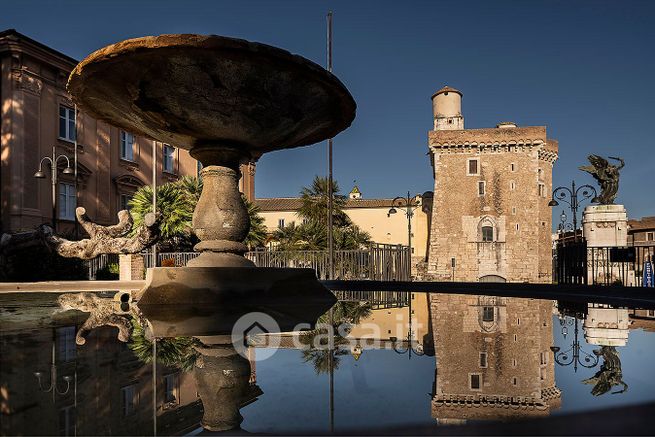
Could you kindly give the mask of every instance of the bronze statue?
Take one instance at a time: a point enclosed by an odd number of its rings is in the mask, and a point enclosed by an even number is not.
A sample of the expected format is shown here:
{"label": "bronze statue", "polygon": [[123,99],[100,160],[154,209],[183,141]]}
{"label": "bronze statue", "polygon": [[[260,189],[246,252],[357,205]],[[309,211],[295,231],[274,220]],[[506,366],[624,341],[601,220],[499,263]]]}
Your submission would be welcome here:
{"label": "bronze statue", "polygon": [[596,155],[589,155],[588,159],[592,166],[580,166],[579,169],[590,173],[599,183],[601,190],[601,194],[593,199],[592,202],[597,202],[604,205],[608,205],[613,204],[618,192],[619,182],[619,171],[624,167],[625,163],[623,159],[619,157],[609,157],[607,158],[619,161],[621,165],[612,165],[603,157]]}
{"label": "bronze statue", "polygon": [[591,392],[595,396],[599,396],[609,392],[615,386],[623,386],[621,390],[610,392],[613,394],[625,393],[628,389],[628,385],[622,379],[622,374],[621,363],[618,352],[614,346],[602,346],[600,350],[595,350],[593,354],[603,357],[604,361],[599,371],[592,377],[581,381],[585,384],[590,384],[594,385]]}

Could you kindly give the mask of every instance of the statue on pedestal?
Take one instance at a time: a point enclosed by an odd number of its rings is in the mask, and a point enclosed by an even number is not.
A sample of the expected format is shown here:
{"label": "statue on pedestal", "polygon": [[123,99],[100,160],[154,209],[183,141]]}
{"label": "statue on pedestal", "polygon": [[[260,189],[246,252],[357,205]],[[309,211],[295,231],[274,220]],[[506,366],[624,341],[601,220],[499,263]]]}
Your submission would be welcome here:
{"label": "statue on pedestal", "polygon": [[580,166],[579,169],[590,173],[599,183],[601,190],[601,194],[593,199],[592,202],[597,202],[603,205],[609,205],[613,204],[618,192],[619,182],[619,171],[624,167],[625,163],[623,159],[619,157],[607,157],[620,162],[620,165],[609,164],[608,160],[600,156],[592,154],[588,156],[588,160],[593,165],[587,166]]}

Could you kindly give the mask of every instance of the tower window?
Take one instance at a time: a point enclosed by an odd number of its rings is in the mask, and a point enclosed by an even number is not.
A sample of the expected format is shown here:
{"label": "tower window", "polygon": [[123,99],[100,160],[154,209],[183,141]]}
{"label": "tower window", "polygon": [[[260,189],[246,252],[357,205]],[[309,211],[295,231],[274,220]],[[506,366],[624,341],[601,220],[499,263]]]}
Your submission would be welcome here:
{"label": "tower window", "polygon": [[510,170],[511,172],[515,172],[516,168],[515,163],[511,163],[510,166]]}
{"label": "tower window", "polygon": [[471,390],[480,390],[481,388],[481,375],[479,374],[470,374],[469,377],[469,385]]}
{"label": "tower window", "polygon": [[512,381],[513,385],[516,386],[518,385],[518,381],[516,377],[514,377]]}
{"label": "tower window", "polygon": [[493,227],[489,226],[483,226],[481,229],[482,237],[482,241],[485,242],[493,242]]}
{"label": "tower window", "polygon": [[475,158],[471,159],[467,159],[467,175],[479,175],[479,159]]}
{"label": "tower window", "polygon": [[478,195],[480,196],[484,196],[485,194],[485,187],[486,183],[483,181],[479,181],[478,184]]}
{"label": "tower window", "polygon": [[545,194],[545,186],[543,183],[539,183],[538,186],[538,195],[541,197],[546,197]]}
{"label": "tower window", "polygon": [[516,185],[515,181],[510,181],[510,190],[514,191],[516,189]]}
{"label": "tower window", "polygon": [[482,368],[486,368],[488,367],[487,356],[487,352],[480,352],[479,357],[479,366]]}
{"label": "tower window", "polygon": [[494,307],[483,307],[483,311],[482,320],[484,322],[493,322],[495,319]]}

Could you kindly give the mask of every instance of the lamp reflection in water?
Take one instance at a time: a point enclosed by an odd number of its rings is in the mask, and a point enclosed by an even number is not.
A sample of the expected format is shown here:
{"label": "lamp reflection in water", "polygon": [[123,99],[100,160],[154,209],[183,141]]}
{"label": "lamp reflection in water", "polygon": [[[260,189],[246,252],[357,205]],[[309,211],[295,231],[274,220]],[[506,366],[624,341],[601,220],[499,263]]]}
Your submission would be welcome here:
{"label": "lamp reflection in water", "polygon": [[395,352],[399,354],[408,354],[408,359],[411,359],[412,351],[416,356],[421,356],[425,355],[423,345],[415,341],[412,320],[413,320],[412,313],[412,300],[413,294],[410,294],[409,299],[408,311],[409,317],[409,323],[407,336],[405,340],[398,341],[397,337],[391,337],[392,347]]}
{"label": "lamp reflection in water", "polygon": [[65,390],[60,390],[58,386],[57,377],[57,366],[55,362],[55,344],[53,341],[52,346],[51,362],[50,371],[50,383],[48,387],[44,388],[42,381],[42,377],[43,373],[39,371],[35,372],[34,374],[37,378],[40,390],[46,393],[52,392],[53,403],[54,402],[57,394],[64,396],[69,392],[70,388],[70,384],[73,378],[70,376],[63,376],[63,380],[66,384]]}
{"label": "lamp reflection in water", "polygon": [[579,365],[588,368],[593,368],[599,363],[599,358],[596,354],[591,354],[581,349],[579,339],[579,321],[577,317],[569,318],[567,322],[566,316],[560,316],[560,323],[562,327],[562,334],[565,339],[568,332],[567,325],[574,324],[574,337],[571,348],[561,352],[561,348],[557,346],[553,346],[550,348],[554,355],[554,359],[557,364],[561,366],[567,366],[573,364],[576,373]]}

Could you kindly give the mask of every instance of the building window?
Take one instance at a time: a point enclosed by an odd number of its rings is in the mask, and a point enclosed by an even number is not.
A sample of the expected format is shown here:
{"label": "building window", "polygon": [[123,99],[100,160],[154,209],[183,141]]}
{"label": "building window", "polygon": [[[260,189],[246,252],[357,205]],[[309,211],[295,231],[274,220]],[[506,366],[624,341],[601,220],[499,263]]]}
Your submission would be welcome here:
{"label": "building window", "polygon": [[131,196],[127,194],[120,194],[119,210],[128,210],[130,209],[129,205],[130,199],[131,201]]}
{"label": "building window", "polygon": [[647,316],[650,317],[655,317],[655,310],[647,310]]}
{"label": "building window", "polygon": [[76,137],[75,120],[75,109],[65,106],[61,105],[59,107],[59,138],[68,141],[74,142]]}
{"label": "building window", "polygon": [[309,219],[307,218],[303,218],[302,220],[302,224],[305,225],[309,223]]}
{"label": "building window", "polygon": [[485,194],[485,187],[486,183],[483,181],[479,181],[478,184],[478,195],[480,196],[484,196]]}
{"label": "building window", "polygon": [[543,169],[539,168],[538,171],[538,179],[541,180],[542,180],[543,176]]}
{"label": "building window", "polygon": [[517,361],[516,359],[512,359],[512,366],[515,367],[517,366]]}
{"label": "building window", "polygon": [[66,436],[71,436],[75,435],[75,409],[73,405],[59,409],[59,435]]}
{"label": "building window", "polygon": [[542,366],[539,370],[540,370],[540,380],[545,380],[545,370]]}
{"label": "building window", "polygon": [[76,341],[75,343],[76,330],[76,326],[67,326],[65,327],[56,328],[56,360],[59,362],[66,362],[73,361],[76,356]]}
{"label": "building window", "polygon": [[517,325],[520,325],[520,318],[517,318]]}
{"label": "building window", "polygon": [[285,220],[283,218],[279,218],[281,219],[278,219],[278,228],[282,229],[283,228],[285,227]]}
{"label": "building window", "polygon": [[510,190],[513,191],[516,189],[516,185],[515,181],[510,181]]}
{"label": "building window", "polygon": [[133,134],[120,130],[120,150],[121,156],[120,154],[121,159],[130,161],[134,161],[134,145],[135,139]]}
{"label": "building window", "polygon": [[163,144],[163,171],[170,173],[174,173],[174,158],[175,148],[167,144]]}
{"label": "building window", "polygon": [[179,383],[179,373],[174,373],[164,377],[165,388],[164,393],[164,403],[179,403],[178,389]]}
{"label": "building window", "polygon": [[63,183],[59,183],[59,218],[66,220],[75,220],[76,199],[75,188],[73,184]]}
{"label": "building window", "polygon": [[516,168],[516,167],[515,163],[511,163],[510,166],[510,170],[511,172],[515,172]]}
{"label": "building window", "polygon": [[479,159],[475,158],[471,159],[467,159],[467,175],[479,175]]}
{"label": "building window", "polygon": [[548,359],[547,356],[549,355],[541,351],[540,356],[540,365],[545,365],[548,363]]}
{"label": "building window", "polygon": [[482,237],[482,241],[485,242],[493,242],[493,227],[491,226],[483,226],[481,229]]}
{"label": "building window", "polygon": [[486,306],[483,309],[482,321],[485,322],[494,322],[495,318],[495,314],[494,307],[490,307]]}
{"label": "building window", "polygon": [[514,386],[517,386],[518,385],[518,381],[516,377],[513,377],[512,382]]}
{"label": "building window", "polygon": [[481,375],[479,374],[469,374],[469,386],[471,390],[480,390],[481,388]]}
{"label": "building window", "polygon": [[512,207],[512,215],[516,215],[516,207]]}
{"label": "building window", "polygon": [[488,367],[487,360],[487,352],[480,352],[479,357],[479,366],[482,368],[486,368]]}
{"label": "building window", "polygon": [[520,231],[520,227],[519,223],[516,223],[515,227],[516,229],[516,231]]}
{"label": "building window", "polygon": [[646,241],[654,241],[655,239],[655,232],[647,232],[646,235]]}
{"label": "building window", "polygon": [[541,197],[546,197],[545,190],[545,186],[543,183],[539,183],[538,186],[538,195]]}
{"label": "building window", "polygon": [[123,416],[126,417],[131,415],[135,413],[136,409],[137,399],[137,393],[135,389],[135,385],[129,385],[121,388],[122,396],[122,406]]}

